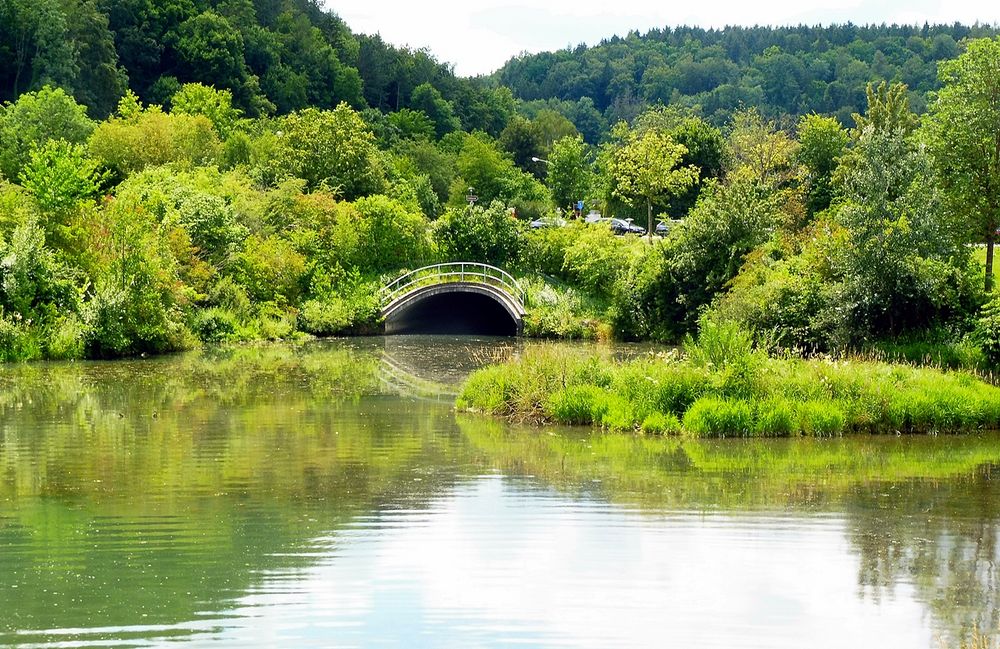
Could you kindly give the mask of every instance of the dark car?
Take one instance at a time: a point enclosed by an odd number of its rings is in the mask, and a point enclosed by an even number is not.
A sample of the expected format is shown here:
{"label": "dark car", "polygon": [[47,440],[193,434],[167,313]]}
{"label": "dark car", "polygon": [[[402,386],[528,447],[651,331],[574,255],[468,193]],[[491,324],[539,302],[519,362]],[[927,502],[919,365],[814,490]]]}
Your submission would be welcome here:
{"label": "dark car", "polygon": [[620,235],[631,234],[642,235],[646,234],[646,230],[640,226],[632,223],[631,219],[621,219],[613,218],[609,221],[611,229],[615,234]]}

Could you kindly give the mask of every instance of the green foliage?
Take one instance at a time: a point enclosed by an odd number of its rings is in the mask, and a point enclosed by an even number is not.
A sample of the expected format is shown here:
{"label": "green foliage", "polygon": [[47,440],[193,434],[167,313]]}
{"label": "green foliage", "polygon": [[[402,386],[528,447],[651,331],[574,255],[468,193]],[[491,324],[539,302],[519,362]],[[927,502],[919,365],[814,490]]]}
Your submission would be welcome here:
{"label": "green foliage", "polygon": [[194,339],[184,322],[183,308],[188,298],[178,280],[176,262],[170,251],[165,230],[153,222],[149,215],[127,203],[119,203],[102,214],[103,220],[93,232],[92,249],[98,257],[95,271],[93,296],[82,309],[88,332],[86,343],[87,355],[94,357],[112,357],[173,351],[192,347]]}
{"label": "green foliage", "polygon": [[40,148],[33,150],[29,162],[22,172],[22,185],[32,193],[38,206],[45,213],[60,213],[65,212],[76,206],[79,201],[93,198],[97,194],[101,177],[95,162],[87,157],[85,148],[78,144],[70,144],[63,140],[49,140]]}
{"label": "green foliage", "polygon": [[0,362],[23,361],[30,361],[42,358],[42,343],[37,329],[30,326],[19,313],[8,315],[0,310]]}
{"label": "green foliage", "polygon": [[499,201],[494,201],[485,208],[477,206],[449,210],[434,223],[433,235],[442,257],[449,260],[483,262],[503,267],[518,259],[523,246],[526,230],[525,224],[512,216],[509,210]]}
{"label": "green foliage", "polygon": [[241,116],[241,112],[233,106],[232,92],[228,90],[219,90],[199,83],[183,84],[179,91],[172,96],[171,103],[171,112],[192,115],[203,115],[211,121],[216,131],[224,138],[228,138]]}
{"label": "green foliage", "polygon": [[983,306],[979,316],[976,320],[973,338],[982,349],[985,354],[990,365],[995,368],[1000,366],[1000,295]]}
{"label": "green foliage", "polygon": [[449,207],[457,209],[466,205],[466,195],[470,191],[478,197],[480,204],[489,205],[496,201],[515,208],[522,217],[536,218],[547,210],[549,198],[545,189],[534,177],[518,170],[511,160],[504,157],[493,142],[481,134],[465,137],[455,163],[457,175],[450,188]]}
{"label": "green foliage", "polygon": [[561,271],[559,275],[595,294],[605,296],[610,298],[618,286],[622,276],[642,253],[643,244],[630,237],[619,237],[614,235],[609,228],[602,224],[595,224],[569,229],[575,235],[563,251],[563,259]]}
{"label": "green foliage", "polygon": [[845,424],[845,415],[840,408],[825,401],[807,401],[799,404],[797,409],[799,428],[804,435],[823,437],[837,436],[843,432]]}
{"label": "green foliage", "polygon": [[277,302],[281,304],[295,304],[303,293],[307,267],[307,261],[290,242],[275,236],[262,237],[252,236],[245,241],[242,251],[234,258],[233,265],[236,278],[241,285],[245,287],[250,297],[257,302]]}
{"label": "green foliage", "polygon": [[798,153],[798,161],[805,167],[807,187],[807,207],[811,215],[829,208],[832,198],[831,180],[839,157],[845,152],[849,139],[848,134],[836,118],[826,117],[814,114],[802,116],[797,127],[800,146]]}
{"label": "green foliage", "polygon": [[244,45],[241,33],[234,29],[226,18],[212,11],[206,11],[184,21],[178,26],[176,48],[181,70],[186,77],[204,81],[210,85],[248,94],[245,105],[250,105],[253,92],[246,89],[248,73],[243,55]]}
{"label": "green foliage", "polygon": [[167,114],[158,107],[152,106],[133,114],[134,108],[125,108],[126,113],[100,124],[89,139],[90,154],[112,173],[118,181],[148,167],[174,163],[184,166],[209,164],[215,160],[219,153],[220,143],[210,120],[203,115]]}
{"label": "green foliage", "polygon": [[606,339],[610,338],[605,312],[607,308],[603,302],[571,287],[558,286],[539,280],[530,280],[521,278],[520,283],[525,289],[527,296],[525,304],[527,311],[524,321],[524,334],[528,337],[570,339]]}
{"label": "green foliage", "polygon": [[255,174],[264,182],[274,184],[290,177],[303,178],[311,189],[322,187],[348,200],[381,192],[385,187],[385,173],[380,162],[374,136],[365,124],[360,115],[346,104],[341,104],[333,111],[322,111],[311,108],[289,115],[276,121],[273,130],[261,135],[254,144],[252,160]]}
{"label": "green foliage", "polygon": [[694,403],[685,414],[683,420],[684,431],[697,437],[744,437],[751,436],[755,431],[753,406],[749,403],[744,401],[721,399],[710,397],[703,397]]}
{"label": "green foliage", "polygon": [[686,151],[679,162],[682,167],[692,166],[698,168],[698,177],[695,183],[685,191],[673,197],[665,207],[666,213],[673,217],[682,217],[693,207],[705,181],[720,177],[725,159],[727,143],[721,131],[704,120],[695,111],[679,109],[675,106],[656,106],[637,116],[636,127],[639,131],[656,130],[668,135],[675,142],[685,147]]}
{"label": "green foliage", "polygon": [[905,136],[910,135],[919,123],[917,116],[910,111],[907,85],[900,83],[889,84],[884,80],[876,86],[871,83],[867,84],[866,89],[867,109],[864,114],[854,114],[853,118],[857,132],[863,132],[869,129],[880,132],[900,132]]}
{"label": "green foliage", "polygon": [[647,434],[670,435],[681,433],[681,423],[675,415],[658,412],[652,412],[642,422],[640,428],[641,432]]}
{"label": "green foliage", "polygon": [[722,29],[671,27],[607,40],[595,46],[516,56],[494,75],[527,105],[558,106],[593,144],[600,138],[588,136],[582,121],[576,114],[576,103],[584,99],[604,119],[640,113],[645,105],[665,104],[702,110],[709,122],[721,126],[744,106],[758,106],[767,117],[796,116],[813,113],[834,115],[844,124],[865,106],[867,83],[898,79],[907,84],[917,99],[936,88],[936,64],[957,54],[961,40],[997,35],[995,26],[934,25],[874,25],[836,24],[827,26],[729,27]]}
{"label": "green foliage", "polygon": [[893,334],[947,320],[966,311],[969,303],[975,301],[975,289],[967,283],[968,253],[955,222],[950,220],[928,156],[924,149],[905,137],[903,129],[883,130],[866,127],[838,174],[840,201],[836,218],[848,233],[847,245],[842,252],[847,303],[840,306],[853,310],[849,320],[856,329],[878,335]]}
{"label": "green foliage", "polygon": [[662,244],[653,246],[630,270],[617,297],[616,329],[621,335],[675,340],[695,328],[699,315],[738,273],[749,253],[767,240],[785,217],[783,197],[760,183],[744,176],[724,185],[713,181],[707,184],[695,208],[681,226],[673,230]]}
{"label": "green foliage", "polygon": [[593,385],[575,385],[553,394],[546,408],[557,423],[575,425],[581,425],[600,424],[607,411],[608,392],[604,389]]}
{"label": "green foliage", "polygon": [[933,152],[939,180],[945,191],[949,206],[965,219],[967,225],[963,229],[968,240],[987,243],[987,262],[985,272],[985,291],[992,291],[994,284],[994,248],[1000,221],[1000,109],[996,98],[1000,90],[1000,38],[970,41],[965,52],[957,60],[941,63],[939,74],[944,86],[933,103],[925,127],[925,136]]}
{"label": "green foliage", "polygon": [[386,115],[387,121],[402,139],[432,139],[435,135],[435,124],[426,114],[419,110],[404,108]]}
{"label": "green foliage", "polygon": [[59,261],[55,254],[45,246],[45,234],[42,228],[32,220],[17,225],[6,244],[0,239],[0,310],[25,321],[33,321],[39,325],[51,320],[59,313],[73,313],[79,308],[80,296],[73,272]]}
{"label": "green foliage", "polygon": [[44,146],[48,140],[61,139],[72,144],[83,143],[94,129],[94,124],[86,115],[84,106],[77,104],[71,96],[59,88],[53,89],[47,86],[36,92],[30,92],[20,95],[15,103],[0,107],[0,174],[13,181],[20,177],[22,169],[29,164],[32,151]]}
{"label": "green foliage", "polygon": [[605,190],[609,198],[617,199],[633,207],[644,204],[647,209],[647,230],[651,237],[654,225],[652,218],[653,204],[684,193],[698,181],[699,169],[692,165],[679,167],[688,148],[675,142],[669,135],[658,130],[638,132],[629,129],[623,122],[613,129],[613,136],[617,141],[603,151],[603,167]]}
{"label": "green foliage", "polygon": [[554,142],[548,158],[549,162],[547,178],[547,183],[552,191],[553,199],[557,206],[570,211],[575,210],[577,201],[583,200],[588,196],[592,181],[592,175],[588,163],[588,149],[581,136],[568,136]]}
{"label": "green foliage", "polygon": [[449,132],[461,129],[461,123],[454,113],[453,105],[441,95],[438,89],[428,83],[423,83],[414,88],[410,100],[410,107],[425,114],[433,125],[435,136],[439,139]]}

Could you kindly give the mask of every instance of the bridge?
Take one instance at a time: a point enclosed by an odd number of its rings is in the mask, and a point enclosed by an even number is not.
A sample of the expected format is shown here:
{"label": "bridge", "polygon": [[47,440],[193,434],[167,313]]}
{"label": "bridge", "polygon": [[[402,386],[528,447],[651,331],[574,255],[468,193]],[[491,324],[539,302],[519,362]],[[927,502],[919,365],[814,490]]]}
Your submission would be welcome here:
{"label": "bridge", "polygon": [[475,262],[453,262],[428,266],[406,273],[383,288],[380,294],[380,306],[387,334],[442,334],[519,335],[523,330],[525,293],[516,280],[507,272],[497,267]]}

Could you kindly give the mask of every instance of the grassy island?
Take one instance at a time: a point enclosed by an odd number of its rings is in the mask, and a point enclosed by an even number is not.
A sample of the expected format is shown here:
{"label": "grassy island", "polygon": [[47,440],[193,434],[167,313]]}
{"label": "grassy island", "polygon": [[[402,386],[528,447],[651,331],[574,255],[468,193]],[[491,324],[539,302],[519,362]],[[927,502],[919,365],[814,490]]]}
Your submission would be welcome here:
{"label": "grassy island", "polygon": [[704,437],[833,436],[845,434],[958,433],[1000,428],[1000,389],[973,374],[869,361],[850,361],[821,358],[772,357],[753,346],[753,337],[732,324],[705,323],[697,341],[689,340],[682,353],[676,351],[623,361],[604,355],[586,354],[551,348],[534,348],[514,360],[481,369],[469,377],[459,396],[457,407],[520,421],[600,426],[609,429]]}

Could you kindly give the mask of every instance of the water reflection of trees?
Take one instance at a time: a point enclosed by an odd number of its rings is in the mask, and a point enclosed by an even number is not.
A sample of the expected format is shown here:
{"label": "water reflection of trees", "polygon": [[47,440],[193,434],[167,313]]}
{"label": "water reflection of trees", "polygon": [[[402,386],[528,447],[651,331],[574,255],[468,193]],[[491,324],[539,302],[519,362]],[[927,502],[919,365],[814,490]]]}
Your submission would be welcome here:
{"label": "water reflection of trees", "polygon": [[[448,386],[455,361],[444,348],[421,359],[419,345],[389,347],[376,339],[293,347],[260,347],[127,362],[8,366],[0,374],[0,548],[0,630],[186,623],[218,610],[256,585],[264,572],[308,566],[330,548],[316,548],[316,538],[336,544],[339,531],[357,519],[395,508],[422,508],[471,473],[530,475],[566,493],[616,502],[654,515],[677,510],[831,512],[843,514],[849,541],[859,557],[858,589],[865,598],[894,597],[898,588],[912,586],[940,630],[1000,629],[997,566],[1000,497],[995,480],[1000,447],[996,436],[770,441],[721,440],[705,442],[595,434],[582,430],[512,429],[498,421],[455,415],[450,404],[422,398],[405,387]],[[386,360],[408,377],[402,387],[385,382]],[[490,360],[487,351],[468,363]]]}
{"label": "water reflection of trees", "polygon": [[898,588],[913,587],[916,599],[924,603],[942,637],[943,646],[957,646],[957,638],[975,629],[994,634],[1000,627],[1000,582],[997,570],[1000,503],[997,462],[1000,457],[1000,438],[994,434],[973,437],[849,438],[834,440],[726,440],[698,442],[615,435],[592,435],[566,429],[555,435],[530,429],[512,430],[494,422],[462,417],[459,426],[500,472],[537,476],[567,492],[603,498],[655,514],[677,510],[798,512],[806,516],[817,512],[842,513],[849,541],[858,558],[858,595],[878,601],[896,596]]}
{"label": "water reflection of trees", "polygon": [[269,571],[310,564],[318,554],[311,544],[359,516],[395,507],[419,508],[454,484],[462,453],[450,406],[385,397],[378,380],[380,345],[354,342],[305,348],[265,347],[124,362],[9,366],[0,375],[0,543],[0,630],[183,624],[223,608]]}

